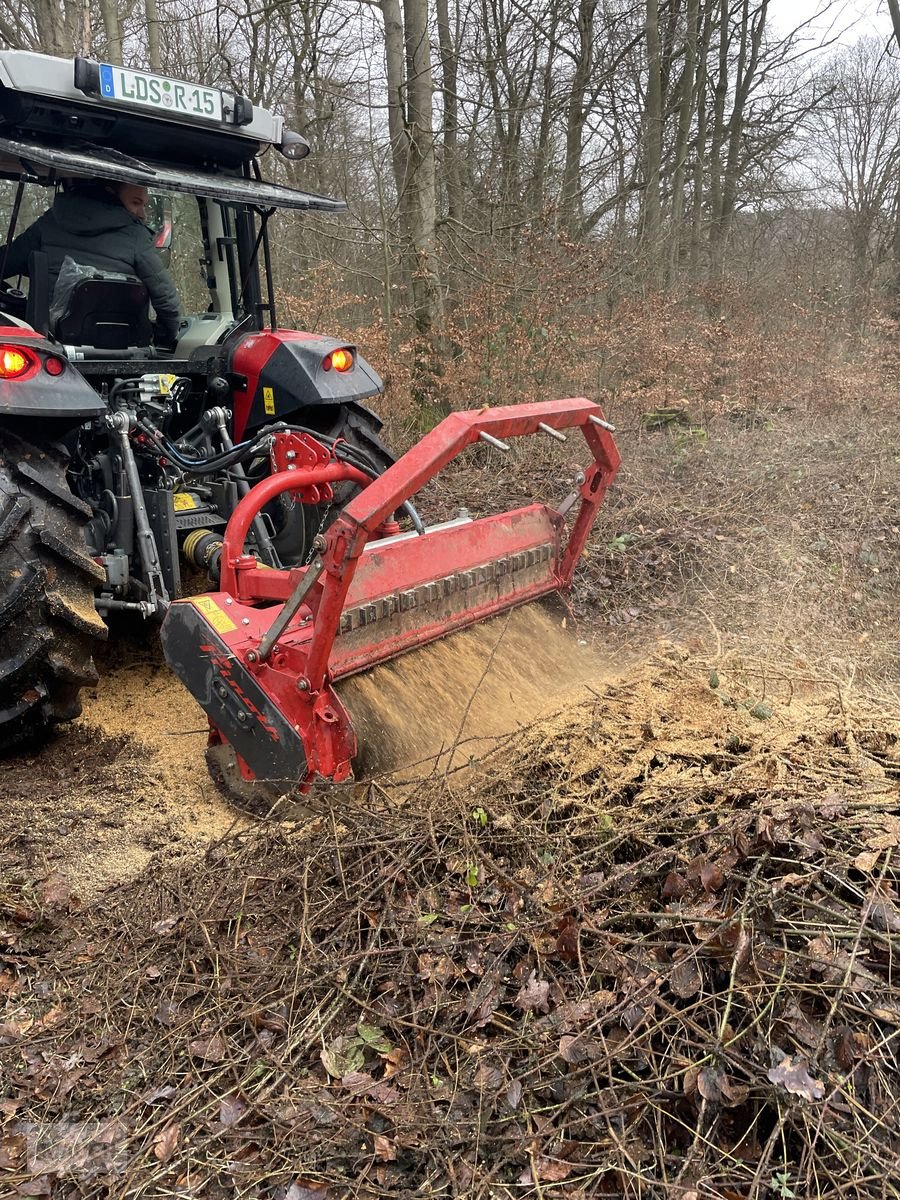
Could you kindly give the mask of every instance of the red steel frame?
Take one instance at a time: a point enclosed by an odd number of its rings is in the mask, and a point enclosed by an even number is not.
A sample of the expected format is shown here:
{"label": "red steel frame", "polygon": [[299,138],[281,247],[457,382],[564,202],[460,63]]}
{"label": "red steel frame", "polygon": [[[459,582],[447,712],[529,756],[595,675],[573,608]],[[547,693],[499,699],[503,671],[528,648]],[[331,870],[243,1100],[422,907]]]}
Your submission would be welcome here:
{"label": "red steel frame", "polygon": [[[347,463],[333,460],[277,472],[253,488],[238,504],[226,529],[221,558],[221,592],[215,600],[233,606],[227,611],[244,625],[222,639],[303,739],[309,776],[315,772],[339,779],[349,774],[348,756],[356,747],[345,711],[330,686],[333,679],[371,666],[417,645],[526,601],[569,586],[599,508],[619,466],[620,456],[599,407],[583,397],[451,414],[375,481]],[[354,581],[368,543],[391,529],[392,514],[483,433],[500,440],[538,433],[540,424],[557,431],[580,428],[592,456],[578,489],[580,505],[564,545],[565,515],[543,504],[533,504],[456,528],[440,529],[389,546],[367,558],[356,587]],[[463,610],[406,634],[378,633],[348,654],[341,651],[340,623],[347,604],[376,599],[388,593],[544,542],[553,544],[553,555],[544,576],[515,589],[482,597]],[[255,515],[282,492],[304,493],[349,480],[363,489],[346,506],[325,534],[324,570],[267,662],[259,662],[258,643],[282,608],[271,603],[286,600],[307,569],[267,570],[243,550]],[[252,777],[254,763],[241,764]]]}

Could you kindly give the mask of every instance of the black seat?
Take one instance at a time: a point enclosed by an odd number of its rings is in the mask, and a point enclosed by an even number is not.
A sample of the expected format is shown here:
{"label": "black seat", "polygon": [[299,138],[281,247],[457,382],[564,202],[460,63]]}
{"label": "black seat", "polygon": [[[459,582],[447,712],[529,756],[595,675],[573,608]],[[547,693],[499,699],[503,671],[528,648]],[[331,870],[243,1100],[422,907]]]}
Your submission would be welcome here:
{"label": "black seat", "polygon": [[61,342],[68,345],[85,346],[111,350],[150,346],[153,340],[153,330],[149,315],[149,294],[147,289],[138,279],[108,279],[99,274],[93,278],[83,279],[72,288],[62,315],[57,319],[52,333]]}

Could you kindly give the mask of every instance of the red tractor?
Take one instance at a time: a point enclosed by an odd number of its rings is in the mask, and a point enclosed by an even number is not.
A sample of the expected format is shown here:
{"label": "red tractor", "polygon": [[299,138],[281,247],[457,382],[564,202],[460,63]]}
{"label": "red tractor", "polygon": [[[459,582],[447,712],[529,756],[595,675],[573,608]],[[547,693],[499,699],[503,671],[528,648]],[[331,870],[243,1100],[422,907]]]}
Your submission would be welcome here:
{"label": "red tractor", "polygon": [[[91,652],[108,631],[104,617],[122,610],[159,622],[166,659],[209,714],[211,756],[217,776],[301,790],[316,775],[338,780],[350,775],[357,742],[334,682],[470,623],[567,585],[619,458],[598,406],[581,399],[451,415],[397,463],[379,439],[380,421],[363,403],[383,390],[380,379],[354,346],[324,335],[279,329],[268,239],[270,219],[277,210],[341,212],[343,203],[263,179],[258,156],[271,146],[293,161],[309,152],[304,138],[285,129],[281,118],[229,92],[107,64],[0,51],[0,171],[9,193],[8,247],[28,217],[48,209],[58,189],[84,178],[146,187],[156,208],[155,244],[170,261],[189,311],[172,346],[154,345],[147,290],[138,279],[77,266],[65,294],[50,288],[46,255],[32,253],[25,278],[0,288],[0,742],[6,750],[33,741],[80,712],[79,689],[97,680]],[[559,509],[537,504],[497,516],[424,528],[412,504],[414,493],[455,456],[480,439],[502,449],[510,437],[538,433],[559,438],[577,426],[591,454],[576,491]],[[183,598],[182,563],[207,571],[213,591]]]}

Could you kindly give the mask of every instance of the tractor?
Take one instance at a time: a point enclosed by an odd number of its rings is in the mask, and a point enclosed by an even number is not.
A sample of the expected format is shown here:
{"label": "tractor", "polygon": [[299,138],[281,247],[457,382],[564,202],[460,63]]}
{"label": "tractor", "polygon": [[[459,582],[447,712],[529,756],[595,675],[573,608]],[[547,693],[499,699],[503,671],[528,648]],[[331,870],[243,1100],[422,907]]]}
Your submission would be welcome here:
{"label": "tractor", "polygon": [[[155,338],[148,289],[138,278],[69,262],[53,281],[43,251],[32,251],[25,274],[0,286],[0,748],[32,746],[80,712],[79,691],[98,682],[93,655],[116,613],[158,624],[166,660],[209,715],[209,768],[226,790],[257,784],[273,795],[351,776],[357,748],[352,722],[335,687],[341,679],[510,608],[567,586],[620,457],[599,406],[581,398],[451,414],[397,461],[380,439],[381,422],[366,404],[383,392],[382,382],[355,345],[317,333],[279,327],[269,225],[277,211],[341,213],[344,203],[264,177],[260,157],[269,150],[275,176],[308,154],[308,142],[271,112],[230,91],[84,58],[66,59],[6,50],[0,53],[0,168],[9,212],[1,278],[16,234],[75,180],[148,188],[154,246],[163,259],[193,268],[180,279],[185,316],[169,345]],[[511,437],[539,434],[565,440],[567,429],[581,430],[590,455],[573,492],[555,509],[540,503],[473,521],[467,514],[427,528],[414,508],[415,493],[476,441],[504,452]],[[196,595],[185,585],[201,575],[208,581]]]}

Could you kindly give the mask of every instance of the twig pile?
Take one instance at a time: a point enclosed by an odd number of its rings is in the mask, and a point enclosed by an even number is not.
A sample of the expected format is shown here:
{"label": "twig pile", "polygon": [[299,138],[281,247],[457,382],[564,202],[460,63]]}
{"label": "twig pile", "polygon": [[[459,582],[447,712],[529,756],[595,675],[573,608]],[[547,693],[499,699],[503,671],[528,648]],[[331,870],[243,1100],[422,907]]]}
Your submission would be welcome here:
{"label": "twig pile", "polygon": [[883,1197],[900,1195],[900,976],[898,740],[886,716],[825,707],[802,714],[724,702],[691,665],[669,664],[630,685],[597,692],[569,713],[526,730],[472,770],[428,778],[399,796],[374,783],[305,829],[267,828],[210,847],[204,863],[165,868],[83,913],[49,880],[37,891],[2,891],[6,949],[0,945],[0,994],[8,1010],[0,1031],[4,1075],[0,1161],[9,1194],[69,1197],[160,1196],[312,1198],[408,1196],[511,1197]]}

